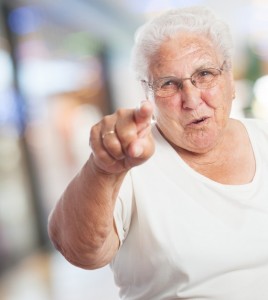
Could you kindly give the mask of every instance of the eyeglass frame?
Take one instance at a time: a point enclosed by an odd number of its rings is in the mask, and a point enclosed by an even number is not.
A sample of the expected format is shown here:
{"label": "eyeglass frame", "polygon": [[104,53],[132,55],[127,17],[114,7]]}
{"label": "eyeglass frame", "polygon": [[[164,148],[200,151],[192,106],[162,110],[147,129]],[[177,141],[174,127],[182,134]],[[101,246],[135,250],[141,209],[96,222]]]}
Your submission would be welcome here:
{"label": "eyeglass frame", "polygon": [[[220,76],[224,70],[224,65],[227,63],[224,60],[220,68],[211,67],[198,70],[197,70],[189,77],[184,78],[180,78],[173,76],[169,76],[161,78],[152,83],[147,82],[146,80],[142,80],[140,81],[144,84],[147,84],[150,89],[154,92],[156,93],[156,88],[157,84],[155,83],[162,81],[166,79],[175,79],[177,88],[171,95],[163,96],[156,95],[161,98],[170,97],[176,94],[179,90],[183,88],[183,82],[186,80],[191,80],[189,81],[193,84],[192,85],[199,89],[209,89],[216,86],[217,84],[217,82],[214,83],[216,84],[211,86],[205,87],[200,87],[196,86],[196,82],[197,81],[193,80],[193,76],[197,73],[198,73],[211,70],[215,70],[219,72],[219,74],[215,75],[211,81],[213,81],[214,78]],[[169,80],[165,81],[168,82],[168,81]]]}

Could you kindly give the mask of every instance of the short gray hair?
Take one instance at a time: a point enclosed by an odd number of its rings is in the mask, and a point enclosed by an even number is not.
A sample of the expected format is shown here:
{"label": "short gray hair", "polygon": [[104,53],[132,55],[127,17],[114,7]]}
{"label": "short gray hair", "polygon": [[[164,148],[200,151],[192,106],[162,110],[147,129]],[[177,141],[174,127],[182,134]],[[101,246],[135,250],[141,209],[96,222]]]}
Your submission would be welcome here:
{"label": "short gray hair", "polygon": [[173,36],[179,32],[187,32],[196,33],[208,37],[213,43],[229,66],[232,64],[233,48],[232,38],[226,23],[216,17],[216,16],[209,8],[196,6],[177,9],[172,9],[165,12],[146,23],[138,29],[135,35],[135,41],[132,52],[132,66],[136,74],[137,80],[147,80],[150,60],[164,41]]}

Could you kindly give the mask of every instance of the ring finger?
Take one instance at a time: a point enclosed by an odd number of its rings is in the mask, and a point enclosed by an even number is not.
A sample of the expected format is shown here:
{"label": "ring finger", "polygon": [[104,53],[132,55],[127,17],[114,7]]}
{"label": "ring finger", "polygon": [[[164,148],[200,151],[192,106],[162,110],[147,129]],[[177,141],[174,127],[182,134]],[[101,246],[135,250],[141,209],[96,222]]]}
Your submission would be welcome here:
{"label": "ring finger", "polygon": [[116,133],[115,127],[114,129],[106,130],[103,129],[102,133],[101,131],[101,135],[102,143],[104,147],[109,154],[109,155],[113,157],[114,159],[119,160],[123,159],[125,156],[120,142]]}

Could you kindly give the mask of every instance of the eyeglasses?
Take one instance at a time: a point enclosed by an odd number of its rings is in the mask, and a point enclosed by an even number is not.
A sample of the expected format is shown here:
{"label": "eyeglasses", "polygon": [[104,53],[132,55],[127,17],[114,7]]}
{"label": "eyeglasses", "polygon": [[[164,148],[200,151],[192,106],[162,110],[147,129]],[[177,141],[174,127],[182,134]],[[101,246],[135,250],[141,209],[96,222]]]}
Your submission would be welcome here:
{"label": "eyeglasses", "polygon": [[225,60],[220,68],[208,68],[195,71],[191,76],[191,77],[179,79],[179,78],[172,76],[166,77],[159,79],[152,83],[153,84],[148,83],[149,88],[153,90],[156,96],[161,97],[169,97],[175,95],[179,90],[183,88],[183,82],[186,80],[190,80],[195,87],[199,89],[209,89],[217,85],[219,77],[222,73]]}

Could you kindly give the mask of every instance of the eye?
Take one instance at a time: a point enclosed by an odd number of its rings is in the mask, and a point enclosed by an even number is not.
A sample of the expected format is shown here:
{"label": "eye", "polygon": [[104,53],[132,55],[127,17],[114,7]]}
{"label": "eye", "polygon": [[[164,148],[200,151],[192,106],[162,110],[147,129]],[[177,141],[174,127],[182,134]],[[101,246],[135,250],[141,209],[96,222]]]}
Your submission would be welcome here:
{"label": "eye", "polygon": [[175,86],[177,84],[172,80],[167,80],[169,81],[165,81],[161,83],[161,87]]}
{"label": "eye", "polygon": [[214,80],[217,76],[217,74],[218,74],[216,69],[210,68],[212,69],[204,69],[196,72],[192,77],[192,79],[194,82],[199,84],[208,83]]}
{"label": "eye", "polygon": [[200,78],[205,77],[209,77],[214,76],[214,74],[213,70],[209,69],[204,69],[206,70],[202,70],[196,73],[196,77]]}
{"label": "eye", "polygon": [[157,88],[160,89],[173,89],[178,87],[179,81],[178,79],[174,78],[166,78],[159,80],[159,82],[157,84]]}

